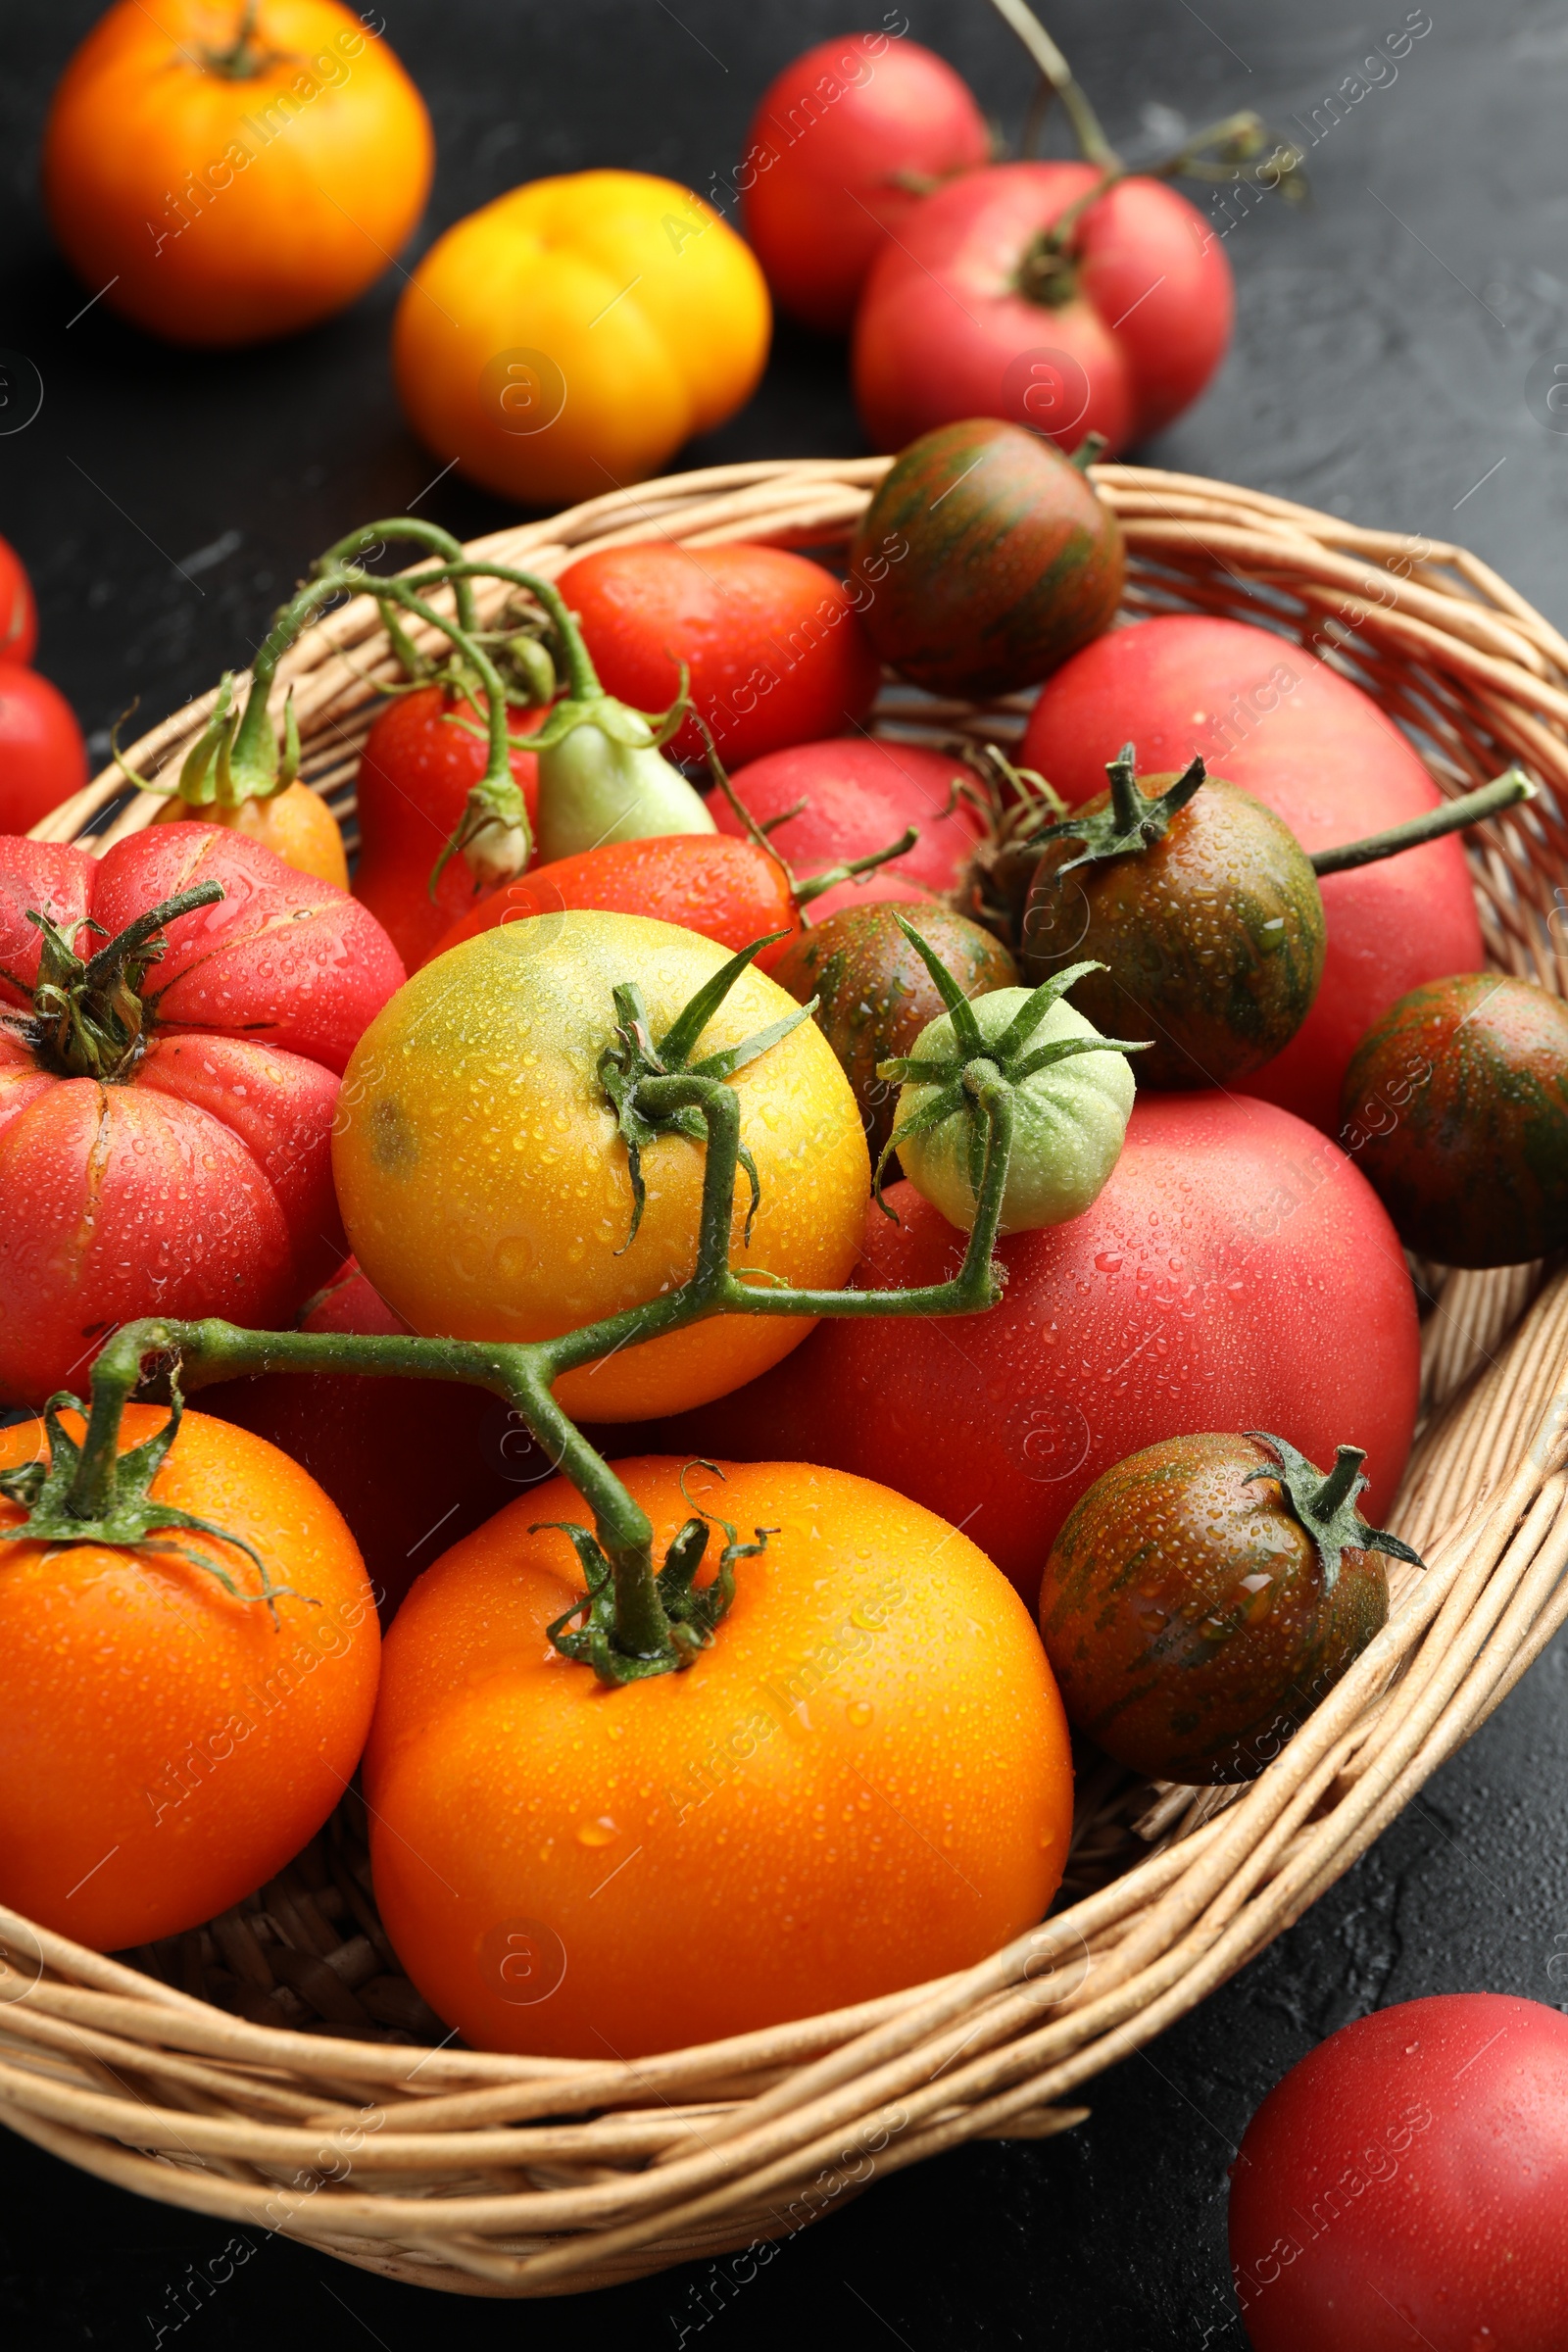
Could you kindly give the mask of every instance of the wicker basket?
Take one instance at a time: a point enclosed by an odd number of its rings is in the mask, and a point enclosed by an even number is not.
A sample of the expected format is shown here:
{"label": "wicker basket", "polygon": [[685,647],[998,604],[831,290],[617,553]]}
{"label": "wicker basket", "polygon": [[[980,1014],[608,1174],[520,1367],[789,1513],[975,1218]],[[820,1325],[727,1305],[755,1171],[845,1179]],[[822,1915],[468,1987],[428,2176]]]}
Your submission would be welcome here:
{"label": "wicker basket", "polygon": [[[1511,1689],[1568,1614],[1568,1282],[1529,1267],[1475,1274],[1429,1270],[1424,1426],[1393,1521],[1431,1563],[1404,1576],[1390,1623],[1278,1761],[1244,1790],[1152,1789],[1108,1769],[1084,1776],[1066,1909],[979,1968],[853,2009],[634,2064],[530,2060],[453,2048],[398,1969],[373,1909],[362,1841],[347,1808],[285,1875],[211,1927],[117,1962],[0,1911],[0,2121],[98,2177],[174,2205],[298,2237],[363,2267],[425,2285],[495,2296],[562,2294],[793,2233],[879,2177],[973,2136],[1046,2136],[1079,2121],[1084,2082],[1150,2039],[1257,1953],[1333,1883]],[[1496,964],[1561,990],[1556,932],[1568,868],[1568,644],[1485,566],[1463,551],[1380,533],[1243,489],[1139,468],[1101,466],[1095,479],[1122,517],[1131,553],[1128,612],[1199,610],[1276,623],[1367,686],[1409,728],[1443,788],[1462,789],[1519,759],[1547,789],[1470,852],[1489,949]],[[551,574],[584,547],[668,536],[692,547],[747,538],[829,548],[847,539],[886,460],[733,466],[649,484],[483,540],[471,550]],[[309,777],[353,830],[353,774],[379,678],[394,674],[371,602],[335,611],[283,661],[277,695],[293,681]],[[1025,706],[939,704],[890,685],[877,723],[892,735],[1013,739]],[[37,827],[40,838],[106,844],[149,821],[154,804],[108,773]],[[144,771],[179,759],[214,703],[211,693],[148,733],[130,755]]]}

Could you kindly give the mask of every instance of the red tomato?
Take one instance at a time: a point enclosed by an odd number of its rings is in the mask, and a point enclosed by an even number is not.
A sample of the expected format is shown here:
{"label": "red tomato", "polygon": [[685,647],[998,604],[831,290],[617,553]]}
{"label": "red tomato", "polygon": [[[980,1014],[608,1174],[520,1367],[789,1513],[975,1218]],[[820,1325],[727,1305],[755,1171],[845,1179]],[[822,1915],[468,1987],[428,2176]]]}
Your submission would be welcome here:
{"label": "red tomato", "polygon": [[[1375,1524],[1392,1499],[1409,1448],[1418,1395],[1419,1342],[1414,1296],[1396,1235],[1368,1184],[1338,1148],[1282,1110],[1247,1098],[1205,1093],[1139,1099],[1117,1168],[1090,1210],[1065,1225],[1007,1238],[999,1248],[1009,1278],[1001,1303],[979,1319],[827,1321],[780,1367],[728,1397],[641,1438],[650,1446],[747,1458],[790,1454],[872,1477],[962,1525],[1032,1604],[1052,1543],[1074,1503],[1104,1471],[1152,1443],[1188,1433],[1262,1427],[1279,1433],[1317,1462],[1331,1462],[1340,1442],[1365,1446],[1370,1487],[1363,1508]],[[874,1288],[944,1280],[964,1240],[905,1182],[888,1190],[899,1227],[869,1206],[859,1281]]]}
{"label": "red tomato", "polygon": [[88,782],[88,764],[81,731],[69,704],[49,680],[18,660],[0,660],[0,833],[24,833]]}
{"label": "red tomato", "polygon": [[1074,239],[1076,259],[1035,299],[1018,290],[1040,239],[1070,204],[1099,182],[1097,168],[1079,161],[1001,165],[958,179],[923,200],[872,267],[857,317],[854,347],[855,386],[862,419],[876,448],[895,451],[935,426],[972,416],[992,416],[1028,426],[1070,451],[1092,430],[1104,434],[1110,456],[1159,429],[1199,397],[1225,354],[1232,324],[1233,281],[1221,246],[1193,206],[1164,183],[1135,176],[1119,182],[1081,215]]}
{"label": "red tomato", "polygon": [[[371,724],[361,758],[356,788],[362,844],[352,888],[388,934],[409,971],[425,961],[452,923],[472,906],[477,892],[472,872],[461,856],[449,860],[432,901],[428,887],[432,870],[462,818],[469,790],[484,774],[488,759],[481,711],[433,685],[395,697]],[[537,760],[521,749],[509,761],[533,824],[537,817]],[[542,710],[511,713],[509,731],[519,739],[537,730],[544,715]]]}
{"label": "red tomato", "polygon": [[[1104,786],[1104,763],[1131,738],[1146,771],[1179,770],[1199,752],[1213,772],[1253,792],[1285,818],[1308,853],[1354,839],[1437,807],[1442,797],[1409,743],[1365,693],[1289,641],[1245,623],[1181,614],[1110,632],[1072,658],[1042,689],[1018,759],[1043,773],[1074,807]],[[1485,963],[1485,954],[1464,851],[1455,836],[1385,861],[1322,880],[1328,952],[1320,993],[1303,1026],[1282,1054],[1248,1079],[1249,1089],[1337,1133],[1341,1089],[1351,1054],[1370,1025],[1414,986]]]}
{"label": "red tomato", "polygon": [[32,661],[37,639],[37,613],[31,586],[20,557],[7,541],[0,537],[0,659],[24,665]]}
{"label": "red tomato", "polygon": [[1231,2176],[1230,2251],[1249,2340],[1256,2352],[1560,2352],[1568,2323],[1568,2241],[1561,2220],[1568,2189],[1568,2019],[1551,2007],[1514,1996],[1470,1992],[1403,2002],[1346,2026],[1295,2066],[1252,2116]]}
{"label": "red tomato", "polygon": [[[526,1488],[553,1475],[555,1467],[504,1401],[475,1387],[435,1381],[333,1375],[275,1374],[214,1385],[200,1392],[200,1409],[264,1437],[308,1471],[341,1511],[365,1560],[383,1622],[389,1622],[416,1574]],[[385,1303],[351,1258],[297,1322],[302,1331],[388,1335],[411,1329]]]}
{"label": "red tomato", "polygon": [[892,39],[885,33],[844,36],[819,43],[795,60],[767,88],[753,119],[747,155],[735,177],[743,193],[745,227],[780,306],[808,326],[830,334],[848,331],[865,275],[893,233],[900,233],[920,199],[922,185],[984,166],[992,149],[988,125],[970,89],[944,60],[913,41]]}
{"label": "red tomato", "polygon": [[[483,898],[440,940],[437,955],[498,925],[571,908],[637,913],[678,925],[738,951],[760,937],[782,930],[798,936],[803,922],[780,862],[751,840],[709,835],[676,835],[606,844],[599,849],[544,864]],[[790,943],[787,937],[756,958],[759,969],[769,970]]]}
{"label": "red tomato", "polygon": [[[847,587],[819,564],[780,548],[737,545],[695,551],[660,544],[607,550],[584,557],[561,575],[558,586],[576,614],[606,691],[650,713],[667,708],[678,690],[680,661],[688,662],[694,706],[712,732],[721,759],[732,769],[770,752],[859,723],[869,712],[882,674]],[[672,757],[700,760],[706,750],[699,728],[689,718],[671,743]]]}
{"label": "red tomato", "polygon": [[[154,827],[122,841],[99,861],[74,847],[0,841],[0,1399],[34,1403],[83,1378],[95,1348],[116,1325],[142,1315],[222,1315],[244,1324],[278,1327],[345,1252],[331,1177],[330,1141],[341,1072],[363,1029],[402,982],[403,969],[384,932],[345,892],[298,873],[261,844],[226,829],[183,824]],[[26,911],[38,908],[90,954],[179,890],[214,879],[225,895],[168,923],[164,951],[138,981],[142,1047],[100,1074],[77,1071],[37,1029],[33,1001],[42,942]],[[103,933],[80,931],[89,914]]]}
{"label": "red tomato", "polygon": [[[863,737],[810,743],[770,755],[742,769],[731,779],[736,796],[760,825],[805,803],[801,811],[772,826],[768,838],[802,879],[889,845],[913,823],[921,836],[909,853],[859,881],[836,885],[811,902],[810,918],[819,921],[841,906],[884,900],[917,901],[955,886],[985,827],[972,801],[954,795],[968,773],[960,760],[925,748]],[[714,793],[708,803],[722,833],[741,834],[744,828],[723,795]]]}

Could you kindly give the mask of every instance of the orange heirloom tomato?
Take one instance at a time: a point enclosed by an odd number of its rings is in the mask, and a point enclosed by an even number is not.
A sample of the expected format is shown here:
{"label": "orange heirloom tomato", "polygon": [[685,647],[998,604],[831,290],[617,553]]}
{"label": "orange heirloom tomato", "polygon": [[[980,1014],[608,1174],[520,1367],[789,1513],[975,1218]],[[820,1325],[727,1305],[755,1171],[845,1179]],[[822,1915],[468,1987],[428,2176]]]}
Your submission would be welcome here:
{"label": "orange heirloom tomato", "polygon": [[[667,1294],[694,1270],[706,1146],[682,1135],[660,1136],[641,1155],[647,1202],[634,1240],[627,1150],[597,1070],[615,1034],[614,986],[637,983],[657,1041],[730,954],[698,934],[636,915],[574,909],[497,927],[452,949],[412,977],[366,1030],[345,1073],[333,1148],[334,1181],[352,1250],[375,1290],[414,1330],[431,1336],[526,1342],[559,1336]],[[870,1165],[855,1097],[827,1041],[808,1019],[730,1077],[760,1185],[760,1203],[747,1244],[748,1182],[738,1172],[730,1252],[737,1272],[805,1287],[838,1287],[858,1258]],[[555,1393],[567,1413],[601,1423],[643,1419],[726,1394],[783,1358],[812,1328],[808,1318],[719,1315],[615,1352],[560,1378]],[[702,1032],[703,1056],[736,1046],[800,1007],[772,980],[747,969]]]}
{"label": "orange heirloom tomato", "polygon": [[561,507],[655,472],[684,441],[722,422],[751,397],[765,366],[772,318],[764,278],[748,245],[693,192],[671,181],[638,172],[604,170],[547,178],[518,187],[454,225],[420,261],[399,304],[393,331],[393,370],[409,420],[433,451],[487,487],[523,503]]}
{"label": "orange heirloom tomato", "polygon": [[110,307],[151,332],[189,346],[231,346],[286,334],[342,309],[378,277],[416,225],[428,192],[434,148],[424,103],[389,48],[338,0],[118,0],[74,53],[57,89],[45,134],[43,168],[45,202],[58,240],[78,275]]}
{"label": "orange heirloom tomato", "polygon": [[[190,1530],[170,1531],[134,1547],[0,1541],[0,1902],[96,1950],[120,1949],[198,1926],[275,1874],[327,1818],[354,1771],[373,1708],[380,1657],[376,1610],[360,1555],[340,1514],[305,1470],[265,1441],[216,1418],[188,1412],[150,1492],[154,1499],[197,1515],[256,1546],[279,1592],[270,1612],[255,1562],[238,1546]],[[0,1431],[0,1470],[42,1458],[43,1424],[33,1419]],[[169,1421],[166,1408],[131,1404],[122,1413],[121,1452],[145,1441]],[[19,1525],[25,1512],[0,1497],[0,1531]],[[232,1595],[203,1560],[217,1563],[239,1590]],[[68,1411],[65,1427],[79,1440],[81,1416]]]}
{"label": "orange heirloom tomato", "polygon": [[240,832],[260,841],[295,870],[331,883],[346,892],[350,887],[347,860],[339,824],[319,795],[298,780],[272,796],[247,799],[231,807],[215,802],[194,808],[173,794],[157,812],[154,823],[198,821]]}
{"label": "orange heirloom tomato", "polygon": [[978,1962],[1042,1918],[1065,1864],[1073,1804],[1069,1740],[1063,1711],[1028,1613],[1000,1573],[961,1532],[887,1489],[843,1473],[779,1463],[710,1467],[646,1455],[615,1467],[654,1523],[656,1559],[696,1505],[770,1535],[761,1554],[737,1561],[734,1604],[691,1669],[610,1690],[553,1648],[545,1631],[584,1591],[568,1537],[529,1523],[586,1516],[566,1479],[533,1490],[448,1552],[416,1582],[388,1636],[381,1692],[365,1762],[376,1898],[398,1955],[430,2004],[475,2047],[577,2057],[634,2056],[722,2037],[877,1996]]}

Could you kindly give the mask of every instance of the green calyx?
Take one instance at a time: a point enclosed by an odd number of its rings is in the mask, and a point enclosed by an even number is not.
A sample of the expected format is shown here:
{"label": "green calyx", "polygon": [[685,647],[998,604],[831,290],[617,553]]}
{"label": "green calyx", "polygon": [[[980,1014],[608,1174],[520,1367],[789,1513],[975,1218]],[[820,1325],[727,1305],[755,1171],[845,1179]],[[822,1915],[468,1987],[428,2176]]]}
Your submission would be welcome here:
{"label": "green calyx", "polygon": [[111,751],[122,773],[143,790],[176,797],[194,808],[215,806],[232,809],[247,802],[270,799],[291,786],[300,772],[301,747],[291,686],[284,704],[282,743],[278,741],[268,712],[272,667],[264,676],[258,663],[242,712],[235,705],[233,672],[223,673],[215,707],[202,733],[183,760],[176,783],[146,778],[130,766],[119,750],[118,728],[111,733]]}
{"label": "green calyx", "polygon": [[285,53],[262,45],[255,39],[261,0],[245,0],[234,39],[225,49],[205,48],[200,53],[203,65],[210,71],[226,79],[238,80],[255,78],[270,65],[278,61]]}
{"label": "green calyx", "polygon": [[[235,1599],[264,1601],[277,1623],[276,1601],[292,1590],[274,1585],[263,1556],[247,1541],[201,1517],[152,1499],[149,1491],[178,1434],[184,1405],[176,1377],[172,1384],[170,1421],[139,1446],[121,1453],[112,1446],[77,1445],[59,1418],[63,1408],[74,1409],[93,1427],[86,1407],[66,1391],[51,1396],[43,1410],[50,1450],[49,1462],[33,1461],[0,1475],[0,1493],[28,1513],[20,1525],[0,1530],[0,1541],[24,1541],[58,1546],[85,1544],[169,1550],[206,1571]],[[246,1553],[262,1580],[259,1593],[246,1594],[220,1561],[184,1545],[154,1541],[174,1533],[199,1533]]]}
{"label": "green calyx", "polygon": [[[652,1039],[645,1000],[634,982],[612,990],[617,1021],[613,1040],[601,1054],[597,1074],[613,1109],[626,1148],[633,1204],[630,1228],[620,1253],[632,1246],[647,1202],[641,1156],[659,1137],[681,1135],[701,1145],[708,1135],[697,1093],[682,1081],[723,1082],[776,1045],[812,1015],[816,1000],[773,1021],[741,1043],[694,1061],[691,1057],[708,1023],[760,951],[787,934],[766,934],[730,958],[690,1001],[661,1040]],[[760,1180],[750,1151],[738,1143],[737,1157],[749,1180],[751,1196],[744,1237],[748,1246],[760,1196]]]}
{"label": "green calyx", "polygon": [[1323,1564],[1325,1591],[1334,1590],[1345,1550],[1379,1551],[1412,1566],[1425,1566],[1419,1554],[1394,1535],[1371,1528],[1354,1507],[1368,1481],[1360,1474],[1365,1450],[1349,1446],[1338,1446],[1334,1468],[1326,1475],[1285,1440],[1261,1430],[1243,1433],[1274,1452],[1278,1463],[1246,1473],[1243,1484],[1269,1478],[1278,1484],[1284,1508],[1312,1538]]}
{"label": "green calyx", "polygon": [[[25,1026],[27,1038],[38,1060],[57,1075],[89,1077],[106,1084],[126,1079],[144,1048],[147,1017],[141,992],[148,969],[165,955],[164,928],[178,916],[223,898],[222,885],[211,880],[178,893],[138,917],[89,958],[81,958],[69,937],[45,913],[29,908],[26,917],[41,933],[39,971],[32,990],[32,1013]],[[102,930],[89,919],[74,929]]]}
{"label": "green calyx", "polygon": [[[573,1522],[539,1522],[529,1531],[557,1527],[570,1539],[587,1582],[586,1593],[547,1629],[549,1640],[564,1656],[592,1666],[601,1683],[612,1688],[689,1667],[711,1642],[735,1596],[735,1561],[762,1553],[774,1529],[756,1528],[754,1543],[741,1544],[735,1525],[693,1504],[695,1515],[680,1528],[667,1548],[663,1565],[648,1581],[639,1632],[644,1647],[630,1647],[611,1563],[593,1533]],[[725,1538],[714,1577],[701,1590],[694,1584],[710,1540],[710,1522],[722,1528]],[[687,1466],[705,1468],[722,1478],[716,1463],[701,1462]]]}
{"label": "green calyx", "polygon": [[1137,781],[1135,747],[1129,742],[1114,760],[1107,763],[1110,794],[1108,806],[1101,810],[1067,815],[1035,830],[1031,837],[1032,847],[1055,838],[1072,838],[1082,845],[1079,855],[1055,870],[1056,881],[1085,864],[1124,856],[1144,854],[1165,836],[1174,815],[1192,800],[1206,778],[1206,767],[1199,756],[1162,795],[1146,795]]}
{"label": "green calyx", "polygon": [[1028,1081],[1046,1068],[1086,1054],[1112,1052],[1126,1054],[1147,1050],[1143,1044],[1093,1036],[1066,1036],[1037,1044],[1035,1035],[1055,1004],[1080,978],[1103,966],[1090,959],[1072,964],[1032,990],[1000,1037],[987,1040],[970,1001],[936,953],[905,917],[895,918],[930,973],[951,1021],[956,1051],[941,1060],[919,1054],[879,1062],[876,1075],[883,1080],[936,1090],[915,1110],[896,1124],[879,1157],[873,1180],[874,1196],[886,1214],[897,1219],[881,1196],[882,1172],[889,1158],[906,1143],[937,1129],[957,1112],[968,1120],[968,1172],[970,1192],[978,1199],[990,1122],[974,1115],[978,1104],[1006,1104]]}

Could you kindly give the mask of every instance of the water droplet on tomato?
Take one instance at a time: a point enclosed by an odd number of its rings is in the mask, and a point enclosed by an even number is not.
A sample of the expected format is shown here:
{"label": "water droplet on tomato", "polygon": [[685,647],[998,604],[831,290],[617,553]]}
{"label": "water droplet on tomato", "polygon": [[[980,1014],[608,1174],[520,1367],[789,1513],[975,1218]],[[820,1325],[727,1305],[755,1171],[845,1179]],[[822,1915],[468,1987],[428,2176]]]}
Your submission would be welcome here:
{"label": "water droplet on tomato", "polygon": [[598,1848],[606,1846],[620,1835],[618,1827],[609,1816],[603,1816],[580,1824],[575,1833],[578,1842],[587,1847]]}
{"label": "water droplet on tomato", "polygon": [[851,1703],[847,1709],[848,1721],[856,1728],[863,1728],[872,1718],[873,1710],[870,1704],[862,1700],[858,1700]]}

